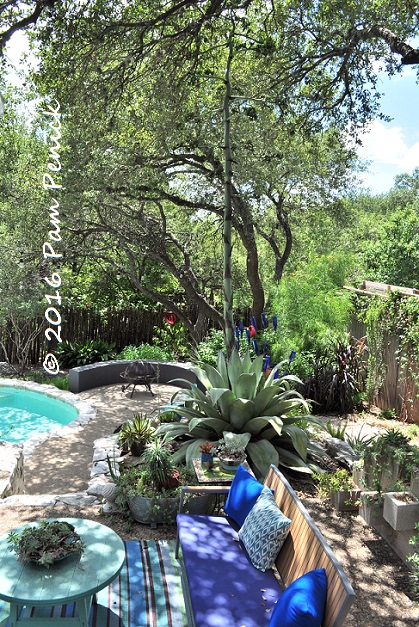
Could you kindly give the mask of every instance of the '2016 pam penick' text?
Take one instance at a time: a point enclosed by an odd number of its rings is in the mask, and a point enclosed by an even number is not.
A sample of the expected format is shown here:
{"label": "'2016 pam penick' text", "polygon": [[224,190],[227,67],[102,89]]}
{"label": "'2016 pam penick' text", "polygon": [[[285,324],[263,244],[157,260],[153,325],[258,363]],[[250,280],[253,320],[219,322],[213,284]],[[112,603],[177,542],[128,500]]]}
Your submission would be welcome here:
{"label": "'2016 pam penick' text", "polygon": [[[54,104],[50,104],[41,112],[48,118],[51,131],[50,136],[44,140],[49,144],[49,161],[47,165],[48,172],[43,174],[42,184],[44,189],[50,191],[50,204],[48,208],[49,223],[52,228],[48,233],[48,239],[43,243],[42,252],[44,260],[50,260],[57,263],[63,256],[60,248],[62,240],[60,225],[59,203],[57,199],[58,191],[63,187],[59,182],[61,168],[60,153],[59,154],[61,135],[61,121],[60,104],[55,100]],[[45,318],[49,326],[44,333],[49,343],[55,338],[60,344],[62,340],[61,315],[58,308],[61,304],[61,298],[59,290],[61,286],[61,277],[58,271],[51,271],[50,276],[43,277],[43,281],[52,289],[48,289],[45,298],[48,305],[45,310]],[[43,367],[50,374],[56,375],[59,371],[59,366],[57,358],[52,352],[48,352],[43,361]]]}

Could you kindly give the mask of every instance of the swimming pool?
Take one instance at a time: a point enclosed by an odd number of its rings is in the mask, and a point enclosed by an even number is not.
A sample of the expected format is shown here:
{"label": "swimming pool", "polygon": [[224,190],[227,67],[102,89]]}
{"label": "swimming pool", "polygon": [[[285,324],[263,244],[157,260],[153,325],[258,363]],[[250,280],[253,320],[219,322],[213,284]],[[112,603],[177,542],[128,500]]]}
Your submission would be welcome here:
{"label": "swimming pool", "polygon": [[79,412],[74,405],[44,393],[16,386],[0,386],[0,439],[17,443],[23,443],[32,438],[67,425],[77,419]]}

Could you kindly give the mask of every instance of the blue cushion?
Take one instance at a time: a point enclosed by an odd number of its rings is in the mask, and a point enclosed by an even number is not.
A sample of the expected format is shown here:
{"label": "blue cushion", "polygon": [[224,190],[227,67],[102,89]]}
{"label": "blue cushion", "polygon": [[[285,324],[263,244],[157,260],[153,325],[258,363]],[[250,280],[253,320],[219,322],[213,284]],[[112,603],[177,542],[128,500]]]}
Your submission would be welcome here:
{"label": "blue cushion", "polygon": [[253,566],[262,571],[272,568],[276,558],[288,535],[291,523],[291,520],[285,516],[277,505],[272,494],[271,490],[265,487],[262,491],[254,506],[246,518],[239,532],[239,537],[247,551]]}
{"label": "blue cushion", "polygon": [[310,571],[290,584],[279,598],[274,608],[269,625],[269,627],[321,627],[323,619],[326,600],[327,588],[327,580],[325,568]]}
{"label": "blue cushion", "polygon": [[237,470],[231,485],[224,509],[224,512],[241,527],[246,517],[256,502],[263,489],[263,485],[256,480],[241,464]]}

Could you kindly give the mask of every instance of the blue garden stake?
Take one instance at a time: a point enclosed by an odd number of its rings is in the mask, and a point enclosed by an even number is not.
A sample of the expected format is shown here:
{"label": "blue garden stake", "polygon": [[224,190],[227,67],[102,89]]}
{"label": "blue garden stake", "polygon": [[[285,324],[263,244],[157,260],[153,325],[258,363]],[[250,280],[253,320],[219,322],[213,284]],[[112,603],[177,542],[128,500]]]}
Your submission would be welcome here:
{"label": "blue garden stake", "polygon": [[279,370],[277,369],[274,373],[274,379],[278,379],[279,377]]}
{"label": "blue garden stake", "polygon": [[250,319],[250,323],[255,329],[256,331],[257,329],[256,321],[254,317],[254,316],[251,316]]}
{"label": "blue garden stake", "polygon": [[296,351],[294,350],[292,350],[289,357],[289,364],[295,359],[296,355]]}
{"label": "blue garden stake", "polygon": [[261,319],[263,328],[266,329],[267,327],[267,321],[266,314],[267,313],[263,312],[261,314]]}
{"label": "blue garden stake", "polygon": [[263,370],[265,373],[267,369],[268,369],[270,361],[270,356],[268,355],[266,355],[263,366]]}
{"label": "blue garden stake", "polygon": [[263,354],[266,355],[269,351],[269,346],[267,342],[265,342],[263,346]]}
{"label": "blue garden stake", "polygon": [[244,325],[242,321],[241,320],[238,322],[238,326],[240,331],[241,336],[243,335],[244,327]]}
{"label": "blue garden stake", "polygon": [[277,317],[275,314],[272,318],[272,320],[274,331],[278,330],[277,329]]}
{"label": "blue garden stake", "polygon": [[254,351],[256,356],[259,356],[259,349],[257,340],[253,339],[252,342]]}
{"label": "blue garden stake", "polygon": [[236,324],[235,331],[235,335],[238,341],[240,338],[240,330],[238,326]]}
{"label": "blue garden stake", "polygon": [[248,344],[250,345],[250,331],[247,327],[246,329],[246,336]]}

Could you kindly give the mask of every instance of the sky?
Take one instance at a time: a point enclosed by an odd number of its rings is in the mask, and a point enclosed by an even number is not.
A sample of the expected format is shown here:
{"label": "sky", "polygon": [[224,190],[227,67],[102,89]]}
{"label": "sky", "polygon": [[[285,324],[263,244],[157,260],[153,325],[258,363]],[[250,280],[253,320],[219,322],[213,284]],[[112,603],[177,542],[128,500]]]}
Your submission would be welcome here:
{"label": "sky", "polygon": [[[361,186],[374,194],[385,193],[393,187],[395,177],[402,173],[412,174],[415,167],[419,167],[419,86],[416,82],[417,66],[403,66],[401,74],[390,78],[383,72],[379,73],[378,90],[383,94],[381,98],[381,111],[392,118],[391,122],[374,121],[363,138],[363,147],[359,149],[358,153],[361,158],[369,162],[368,171],[360,175]],[[12,63],[18,67],[23,53],[28,50],[25,34],[20,32],[16,32],[7,48],[7,55]],[[419,40],[414,40],[410,45],[419,46]]]}
{"label": "sky", "polygon": [[391,122],[374,121],[371,125],[369,131],[363,138],[363,146],[358,153],[362,158],[371,161],[368,172],[362,175],[363,185],[374,194],[386,192],[393,186],[395,176],[405,173],[411,174],[415,167],[419,167],[419,86],[416,82],[417,66],[404,66],[401,74],[390,78],[381,72],[379,76],[379,91],[384,94],[381,98],[381,109],[384,114],[391,116]]}

